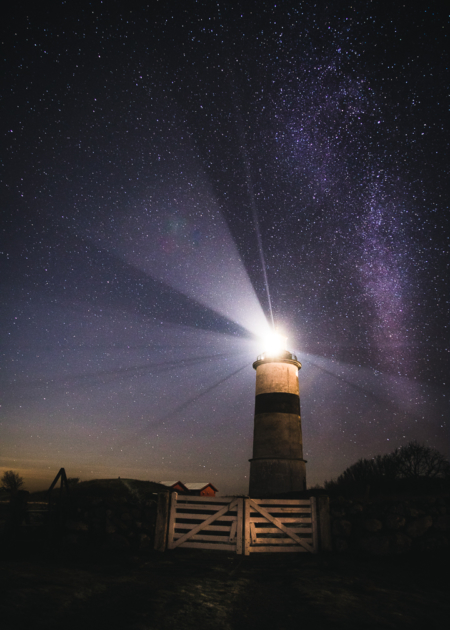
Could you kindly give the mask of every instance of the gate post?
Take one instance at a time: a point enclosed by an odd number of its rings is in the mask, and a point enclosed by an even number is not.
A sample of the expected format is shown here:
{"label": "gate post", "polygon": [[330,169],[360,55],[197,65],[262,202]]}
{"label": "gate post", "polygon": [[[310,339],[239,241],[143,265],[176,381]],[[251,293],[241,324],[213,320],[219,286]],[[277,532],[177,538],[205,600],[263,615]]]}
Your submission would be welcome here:
{"label": "gate post", "polygon": [[157,511],[155,527],[154,545],[154,549],[162,552],[167,549],[167,540],[169,516],[170,496],[170,492],[163,492],[158,494],[157,507]]}
{"label": "gate post", "polygon": [[251,542],[250,531],[250,508],[249,504],[250,500],[249,498],[243,498],[243,512],[244,518],[243,537],[244,539],[243,552],[246,556],[250,555],[250,546]]}
{"label": "gate post", "polygon": [[237,512],[236,535],[236,555],[242,555],[243,551],[243,542],[244,520],[244,503],[245,499],[239,498],[237,501]]}
{"label": "gate post", "polygon": [[312,543],[314,554],[318,552],[319,541],[318,520],[318,513],[316,499],[314,496],[311,496],[310,499],[311,516],[312,532]]}
{"label": "gate post", "polygon": [[320,547],[321,551],[332,551],[330,518],[329,501],[329,497],[326,495],[320,495],[317,497],[317,501],[320,541]]}

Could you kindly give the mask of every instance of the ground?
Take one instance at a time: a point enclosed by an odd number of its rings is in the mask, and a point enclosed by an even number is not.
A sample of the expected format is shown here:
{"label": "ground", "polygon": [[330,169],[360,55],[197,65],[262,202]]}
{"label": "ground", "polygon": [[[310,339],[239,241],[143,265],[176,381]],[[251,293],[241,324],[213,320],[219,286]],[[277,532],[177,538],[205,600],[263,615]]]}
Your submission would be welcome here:
{"label": "ground", "polygon": [[3,630],[40,629],[86,630],[102,628],[128,630],[234,630],[260,628],[286,629],[299,628],[306,622],[316,629],[383,629],[424,628],[428,630],[447,628],[450,615],[448,565],[449,555],[378,558],[366,558],[332,554],[262,554],[245,557],[232,554],[181,549],[164,553],[148,552],[139,556],[127,553],[110,556],[104,553],[54,550],[8,554],[0,563],[1,604],[0,615]]}

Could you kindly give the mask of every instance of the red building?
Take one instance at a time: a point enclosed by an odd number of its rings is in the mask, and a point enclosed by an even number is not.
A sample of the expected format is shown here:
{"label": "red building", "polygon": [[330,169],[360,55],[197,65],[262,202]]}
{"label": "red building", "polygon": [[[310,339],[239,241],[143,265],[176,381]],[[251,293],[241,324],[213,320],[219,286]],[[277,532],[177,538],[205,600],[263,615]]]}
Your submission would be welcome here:
{"label": "red building", "polygon": [[216,492],[218,492],[217,488],[213,484],[209,483],[187,483],[183,485],[185,485],[191,495],[204,496],[209,496],[214,497]]}
{"label": "red building", "polygon": [[180,481],[160,481],[159,483],[162,485],[166,486],[174,491],[175,491],[180,494],[188,494],[189,492],[185,484],[184,484]]}
{"label": "red building", "polygon": [[184,483],[180,481],[161,481],[160,484],[166,486],[176,492],[180,494],[188,494],[198,496],[209,496],[214,497],[218,491],[213,484],[209,483],[199,482],[188,483]]}

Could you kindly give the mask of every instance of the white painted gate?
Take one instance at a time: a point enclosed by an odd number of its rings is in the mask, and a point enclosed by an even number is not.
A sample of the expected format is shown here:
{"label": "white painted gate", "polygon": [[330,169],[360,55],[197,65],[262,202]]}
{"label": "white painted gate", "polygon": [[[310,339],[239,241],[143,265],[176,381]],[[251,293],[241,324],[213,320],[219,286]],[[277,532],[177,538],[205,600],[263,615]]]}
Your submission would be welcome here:
{"label": "white painted gate", "polygon": [[238,554],[242,554],[243,526],[243,498],[222,498],[180,495],[174,492],[171,496],[171,502],[168,531],[168,548],[185,547],[234,551]]}
{"label": "white painted gate", "polygon": [[305,552],[316,553],[318,549],[317,519],[315,498],[300,500],[289,500],[237,498],[217,498],[181,495],[172,493],[168,529],[168,548],[185,547],[234,551],[235,553],[248,555],[255,552]]}
{"label": "white painted gate", "polygon": [[318,549],[316,506],[315,497],[305,500],[245,499],[244,555],[256,552],[305,552],[316,553]]}

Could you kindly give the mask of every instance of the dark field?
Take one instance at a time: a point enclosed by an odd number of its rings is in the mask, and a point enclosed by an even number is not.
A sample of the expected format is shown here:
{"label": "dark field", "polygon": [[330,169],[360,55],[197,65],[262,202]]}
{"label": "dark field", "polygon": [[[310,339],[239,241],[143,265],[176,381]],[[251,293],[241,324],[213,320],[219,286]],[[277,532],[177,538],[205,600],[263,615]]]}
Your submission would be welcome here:
{"label": "dark field", "polygon": [[44,552],[3,559],[0,564],[1,595],[0,616],[2,630],[39,629],[109,629],[134,630],[193,629],[204,630],[273,628],[277,630],[306,627],[320,629],[384,629],[423,628],[427,630],[447,628],[450,617],[449,555],[376,558],[357,558],[345,555],[269,554],[246,557],[216,552],[178,550],[161,554],[152,551],[140,556],[88,554],[84,549],[80,554],[73,552]]}

